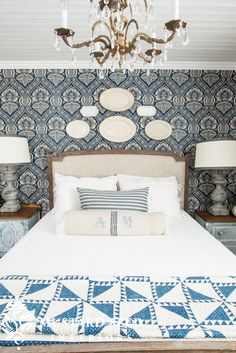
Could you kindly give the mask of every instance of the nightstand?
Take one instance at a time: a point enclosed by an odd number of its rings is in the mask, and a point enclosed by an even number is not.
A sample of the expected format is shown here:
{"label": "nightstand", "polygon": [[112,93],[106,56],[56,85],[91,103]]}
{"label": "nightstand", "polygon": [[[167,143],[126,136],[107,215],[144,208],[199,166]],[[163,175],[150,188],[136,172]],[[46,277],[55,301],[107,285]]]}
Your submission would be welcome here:
{"label": "nightstand", "polygon": [[236,255],[236,217],[230,216],[213,216],[208,213],[209,212],[203,211],[196,211],[195,216],[196,221],[197,221],[218,240],[220,241],[230,250]]}
{"label": "nightstand", "polygon": [[36,205],[22,205],[22,208],[18,212],[10,213],[0,213],[0,257],[2,256],[22,238],[37,222],[40,218],[40,206]]}

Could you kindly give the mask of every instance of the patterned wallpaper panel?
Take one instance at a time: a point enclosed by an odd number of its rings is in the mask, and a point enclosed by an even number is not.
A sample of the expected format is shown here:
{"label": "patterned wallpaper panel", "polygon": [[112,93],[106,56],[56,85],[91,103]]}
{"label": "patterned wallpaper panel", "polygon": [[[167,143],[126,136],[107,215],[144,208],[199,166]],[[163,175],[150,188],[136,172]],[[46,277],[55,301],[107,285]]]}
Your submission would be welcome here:
{"label": "patterned wallpaper panel", "polygon": [[[0,70],[0,134],[16,134],[28,137],[33,162],[29,165],[22,166],[18,171],[19,197],[21,202],[28,203],[37,203],[41,205],[44,213],[48,211],[48,199],[47,158],[48,153],[88,149],[140,149],[172,151],[181,155],[186,152],[191,152],[190,188],[189,195],[189,210],[191,214],[197,207],[204,207],[208,201],[207,197],[213,189],[209,173],[205,171],[200,172],[193,169],[195,146],[196,142],[219,138],[236,138],[236,71],[176,71],[168,70],[152,71],[148,77],[145,71],[137,70],[129,74],[121,71],[111,72],[102,80],[98,78],[95,71],[70,69],[66,70],[10,70]],[[124,116],[131,118],[137,126],[137,132],[133,139],[125,143],[112,143],[104,139],[99,133],[99,125],[105,118],[115,114],[102,108],[99,103],[99,96],[102,91],[112,87],[120,87],[130,90],[135,97],[135,105],[128,111],[124,112]],[[168,139],[161,141],[154,141],[147,137],[144,130],[146,124],[152,119],[161,119],[167,121],[172,125],[173,133]],[[91,130],[87,138],[75,140],[66,134],[66,124],[76,119],[81,119],[89,123]],[[236,171],[230,171],[227,175],[227,185],[230,203],[236,203]],[[138,105],[155,105],[157,112],[155,117],[151,118],[139,117],[136,112]],[[97,105],[100,114],[95,118],[85,118],[81,116],[80,110],[83,105]]]}

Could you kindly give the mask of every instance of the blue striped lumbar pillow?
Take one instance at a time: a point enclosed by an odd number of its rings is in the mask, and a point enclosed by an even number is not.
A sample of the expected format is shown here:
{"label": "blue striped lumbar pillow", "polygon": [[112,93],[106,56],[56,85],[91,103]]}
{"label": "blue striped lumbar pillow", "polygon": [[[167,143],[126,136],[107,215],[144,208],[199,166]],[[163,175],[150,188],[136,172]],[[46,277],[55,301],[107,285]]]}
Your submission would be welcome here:
{"label": "blue striped lumbar pillow", "polygon": [[81,210],[109,210],[113,211],[124,210],[135,211],[148,212],[148,194],[149,188],[147,187],[145,188],[126,191],[104,191],[89,189],[77,188],[79,194],[81,206]]}

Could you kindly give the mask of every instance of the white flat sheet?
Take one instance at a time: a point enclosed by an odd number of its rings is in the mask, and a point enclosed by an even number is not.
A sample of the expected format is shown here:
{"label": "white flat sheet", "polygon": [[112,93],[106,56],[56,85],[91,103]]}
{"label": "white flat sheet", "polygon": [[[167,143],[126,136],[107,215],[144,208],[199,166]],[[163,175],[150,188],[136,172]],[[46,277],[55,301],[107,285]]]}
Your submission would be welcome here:
{"label": "white flat sheet", "polygon": [[122,275],[141,275],[170,276],[213,275],[217,276],[226,275],[236,275],[236,256],[215,239],[184,211],[181,218],[174,219],[169,229],[168,235],[147,237],[92,237],[70,236],[58,236],[55,231],[56,225],[54,218],[50,212],[32,228],[30,232],[9,251],[0,261],[0,275],[14,274],[21,275],[35,275],[80,274],[99,276]]}

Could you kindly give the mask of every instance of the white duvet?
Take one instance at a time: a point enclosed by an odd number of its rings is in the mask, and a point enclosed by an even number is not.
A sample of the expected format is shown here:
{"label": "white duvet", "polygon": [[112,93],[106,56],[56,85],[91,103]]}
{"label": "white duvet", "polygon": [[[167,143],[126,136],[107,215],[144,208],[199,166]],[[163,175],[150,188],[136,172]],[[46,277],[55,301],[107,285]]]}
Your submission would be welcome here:
{"label": "white duvet", "polygon": [[57,236],[56,231],[56,221],[50,212],[32,228],[30,232],[9,251],[0,261],[0,275],[19,274],[38,276],[64,274],[83,274],[95,276],[126,275],[184,276],[199,275],[212,275],[216,276],[227,275],[236,275],[236,256],[215,239],[194,220],[183,211],[181,218],[175,218],[169,228],[168,234],[164,236],[126,237],[94,237],[72,236]]}

